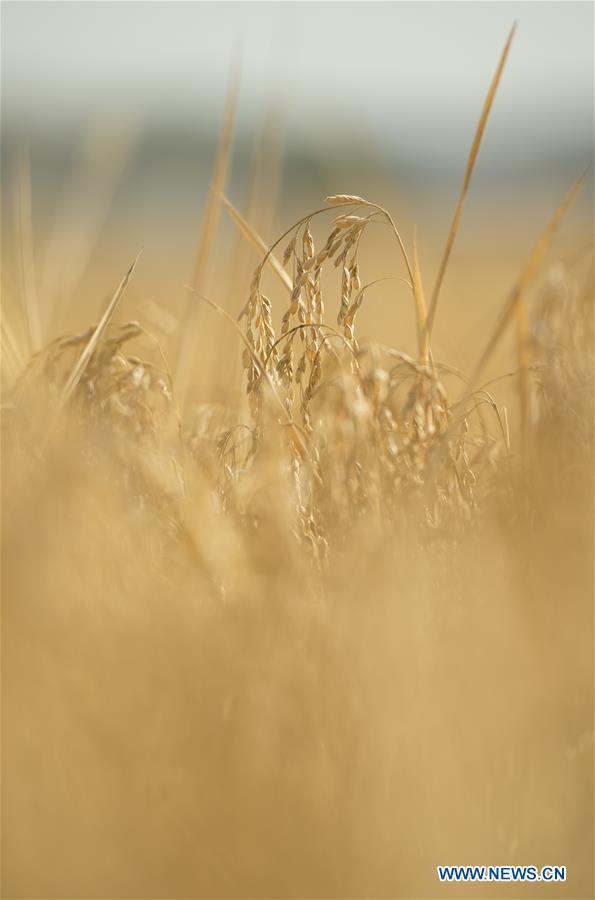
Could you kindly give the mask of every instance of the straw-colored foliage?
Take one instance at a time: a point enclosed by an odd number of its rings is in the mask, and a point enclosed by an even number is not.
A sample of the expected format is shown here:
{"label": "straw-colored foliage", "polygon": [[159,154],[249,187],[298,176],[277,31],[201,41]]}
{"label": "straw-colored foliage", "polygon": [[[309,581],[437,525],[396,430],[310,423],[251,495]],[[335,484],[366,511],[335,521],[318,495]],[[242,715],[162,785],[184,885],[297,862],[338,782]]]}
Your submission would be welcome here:
{"label": "straw-colored foliage", "polygon": [[[234,406],[182,404],[170,367],[187,390],[192,355],[180,334],[181,359],[167,360],[143,323],[126,321],[126,276],[97,327],[52,341],[30,358],[13,321],[2,321],[3,371],[4,888],[6,896],[148,897],[437,896],[436,863],[567,864],[567,896],[591,896],[592,756],[588,675],[591,658],[591,298],[583,268],[573,263],[524,268],[494,334],[477,335],[477,369],[466,373],[432,353],[432,330],[444,264],[427,311],[419,255],[386,209],[362,197],[338,194],[294,225],[269,249],[221,191],[226,173],[219,167],[205,229],[221,201],[261,256],[235,319],[201,288],[211,237],[203,232],[195,283],[188,293],[191,350],[195,344],[198,307],[202,329],[223,315],[243,358],[245,399]],[[386,271],[364,272],[360,251],[381,225],[390,229],[405,274],[389,287],[412,304],[417,324],[417,351],[359,339],[358,315]],[[520,308],[519,370],[500,374],[519,386],[514,408],[500,404],[481,380],[486,362]],[[475,140],[463,198],[480,144]],[[220,378],[225,379],[232,363],[222,358]],[[444,258],[451,254],[458,212]]]}

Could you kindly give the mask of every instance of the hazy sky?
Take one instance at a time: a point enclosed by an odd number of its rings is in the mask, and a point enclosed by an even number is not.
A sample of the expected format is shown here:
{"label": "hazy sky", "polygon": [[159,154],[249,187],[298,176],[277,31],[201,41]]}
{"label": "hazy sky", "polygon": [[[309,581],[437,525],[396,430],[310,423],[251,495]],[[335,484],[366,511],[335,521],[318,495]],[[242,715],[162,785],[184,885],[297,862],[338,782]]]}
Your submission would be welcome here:
{"label": "hazy sky", "polygon": [[80,127],[111,116],[153,128],[211,129],[220,115],[235,42],[243,45],[240,130],[259,124],[274,101],[285,110],[289,135],[299,134],[302,141],[323,144],[339,131],[386,145],[397,143],[414,154],[460,158],[465,152],[502,45],[513,21],[518,19],[518,31],[493,115],[489,145],[491,154],[565,156],[590,147],[592,136],[593,9],[590,2],[235,2],[13,2],[2,2],[2,91],[4,128],[55,134],[65,126]]}

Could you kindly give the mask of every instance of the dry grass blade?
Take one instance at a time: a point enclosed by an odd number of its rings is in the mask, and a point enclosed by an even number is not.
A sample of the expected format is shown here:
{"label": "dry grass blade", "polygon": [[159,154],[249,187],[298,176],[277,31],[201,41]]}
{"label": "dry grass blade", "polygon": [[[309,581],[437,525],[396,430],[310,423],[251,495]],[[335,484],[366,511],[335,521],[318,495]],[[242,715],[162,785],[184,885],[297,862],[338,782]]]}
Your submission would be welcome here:
{"label": "dry grass blade", "polygon": [[521,423],[521,456],[523,461],[527,460],[529,449],[529,376],[530,359],[529,342],[529,319],[526,305],[520,296],[515,306],[515,315],[519,377],[519,388]]}
{"label": "dry grass blade", "polygon": [[13,349],[7,340],[3,329],[0,335],[0,365],[2,368],[2,380],[4,383],[4,372],[7,371],[9,380],[15,382],[22,369],[19,365],[18,359]]}
{"label": "dry grass blade", "polygon": [[[542,263],[554,235],[560,223],[574,201],[584,181],[585,175],[582,175],[566,195],[534,247],[520,276],[506,302],[497,325],[472,374],[470,381],[474,385],[489,360],[517,309],[523,302],[526,291]],[[527,326],[521,326],[521,333],[525,332]]]}
{"label": "dry grass blade", "polygon": [[418,344],[420,363],[425,364],[428,358],[429,340],[429,335],[426,329],[426,325],[427,311],[418,255],[416,236],[414,230],[413,243],[413,289],[417,313],[417,324]]}
{"label": "dry grass blade", "polygon": [[220,194],[220,198],[225,207],[232,219],[246,239],[253,244],[255,248],[266,255],[266,261],[271,267],[289,293],[293,291],[293,282],[275,256],[270,252],[266,243],[224,194]]}
{"label": "dry grass blade", "polygon": [[27,324],[30,349],[35,354],[42,346],[42,331],[37,294],[34,260],[32,222],[31,180],[29,156],[25,153],[17,161],[15,200],[16,227],[18,239],[18,248],[22,282],[23,300]]}
{"label": "dry grass blade", "polygon": [[450,256],[457,234],[464,204],[476,162],[484,132],[494,99],[509,52],[516,28],[516,22],[512,28],[503,49],[500,59],[485,100],[468,159],[463,184],[459,196],[453,219],[431,299],[426,328],[429,335],[431,334],[441,287]]}
{"label": "dry grass blade", "polygon": [[116,291],[76,364],[63,389],[59,405],[64,406],[68,401],[80,380],[102,336],[110,322],[116,310],[133,273],[141,254],[142,250],[134,260],[118,287]]}
{"label": "dry grass blade", "polygon": [[0,314],[0,333],[1,347],[3,358],[10,360],[10,364],[18,375],[23,370],[26,364],[26,356],[23,355],[19,347],[19,343],[5,314]]}
{"label": "dry grass blade", "polygon": [[[217,153],[213,172],[212,185],[205,213],[198,246],[192,282],[194,290],[199,294],[203,292],[207,267],[216,236],[219,218],[220,198],[224,190],[229,166],[239,85],[239,60],[236,60],[230,83]],[[183,407],[190,381],[197,340],[200,306],[190,294],[181,330],[181,339],[175,374],[175,382],[180,404]]]}

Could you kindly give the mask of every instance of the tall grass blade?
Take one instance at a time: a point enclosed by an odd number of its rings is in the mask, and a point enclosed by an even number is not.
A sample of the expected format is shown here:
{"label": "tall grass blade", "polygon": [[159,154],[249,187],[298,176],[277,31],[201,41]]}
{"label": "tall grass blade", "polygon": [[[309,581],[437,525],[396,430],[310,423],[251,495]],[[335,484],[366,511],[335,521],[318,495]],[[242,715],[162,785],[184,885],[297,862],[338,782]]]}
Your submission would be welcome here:
{"label": "tall grass blade", "polygon": [[116,310],[133,273],[141,254],[142,250],[134,260],[118,287],[103,315],[64,386],[59,404],[62,408],[66,404],[76,388],[89,362]]}
{"label": "tall grass blade", "polygon": [[459,196],[444,252],[431,298],[427,323],[427,331],[431,337],[440,291],[453,246],[458,232],[464,204],[472,177],[487,122],[509,52],[516,28],[516,22],[510,31],[485,100],[468,159],[463,184]]}
{"label": "tall grass blade", "polygon": [[21,278],[23,303],[27,325],[28,340],[31,352],[35,353],[41,348],[43,341],[42,329],[39,308],[34,260],[32,218],[31,178],[29,153],[23,152],[17,160],[16,171],[15,206],[17,241]]}
{"label": "tall grass blade", "polygon": [[420,363],[425,364],[428,358],[429,336],[426,326],[427,312],[425,297],[421,275],[418,253],[416,235],[414,230],[413,243],[413,291],[416,304],[418,345]]}

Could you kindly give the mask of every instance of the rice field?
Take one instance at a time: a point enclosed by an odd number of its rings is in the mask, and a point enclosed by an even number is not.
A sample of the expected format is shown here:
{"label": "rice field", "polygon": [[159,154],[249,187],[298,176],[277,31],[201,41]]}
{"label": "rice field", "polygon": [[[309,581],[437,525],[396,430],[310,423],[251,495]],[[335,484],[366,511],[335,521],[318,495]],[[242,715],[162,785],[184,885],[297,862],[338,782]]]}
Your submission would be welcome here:
{"label": "rice field", "polygon": [[[443,299],[486,127],[515,34],[513,29],[496,64],[435,272],[423,266],[417,237],[381,199],[337,192],[305,210],[271,243],[228,193],[237,84],[230,89],[191,279],[177,278],[184,297],[179,317],[135,299],[135,318],[127,312],[145,256],[131,258],[119,284],[107,284],[101,313],[84,331],[55,335],[55,321],[38,294],[28,172],[17,183],[17,231],[4,294],[2,322],[2,894],[14,898],[352,897],[537,896],[532,885],[448,886],[437,882],[437,864],[566,865],[567,881],[545,888],[548,897],[593,897],[592,320],[592,224],[573,205],[591,176],[578,176],[533,238],[491,326],[469,334],[461,361],[437,354],[434,329],[451,314]],[[414,344],[392,345],[383,329],[371,337],[359,326],[370,305],[410,310]],[[214,257],[226,259],[227,283],[208,277]],[[224,217],[236,231],[223,249],[216,241]],[[560,234],[572,226],[573,246],[561,253]],[[248,278],[238,259],[254,260]]]}

